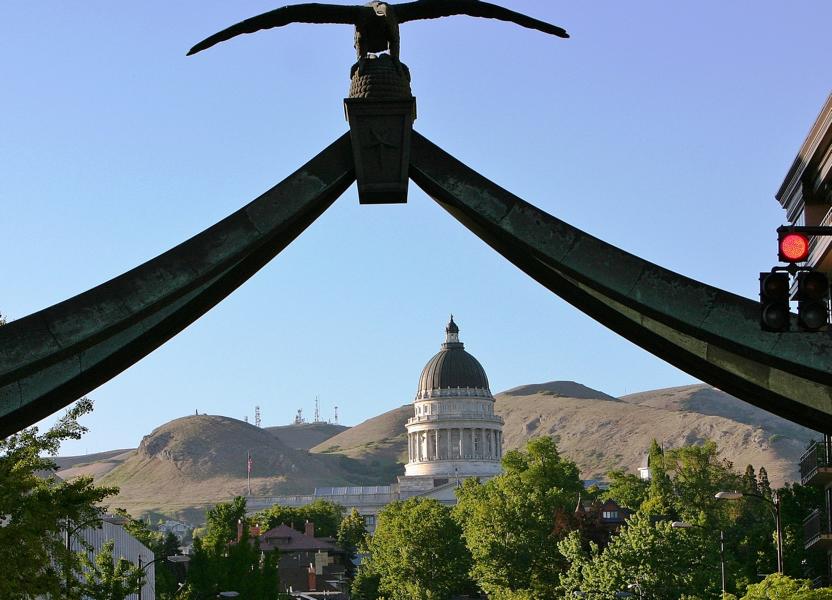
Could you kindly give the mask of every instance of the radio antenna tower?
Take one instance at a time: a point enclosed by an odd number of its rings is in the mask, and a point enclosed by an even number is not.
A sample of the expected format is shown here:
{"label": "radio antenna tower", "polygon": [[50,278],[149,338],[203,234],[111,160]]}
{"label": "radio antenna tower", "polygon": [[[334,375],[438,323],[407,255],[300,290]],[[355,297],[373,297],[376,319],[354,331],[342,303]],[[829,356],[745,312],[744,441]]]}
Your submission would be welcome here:
{"label": "radio antenna tower", "polygon": [[255,426],[259,428],[261,427],[261,419],[260,408],[259,406],[255,406]]}
{"label": "radio antenna tower", "polygon": [[338,406],[335,406],[334,409],[334,424],[338,425]]}
{"label": "radio antenna tower", "polygon": [[316,394],[315,403],[314,422],[316,423],[320,422],[319,398]]}

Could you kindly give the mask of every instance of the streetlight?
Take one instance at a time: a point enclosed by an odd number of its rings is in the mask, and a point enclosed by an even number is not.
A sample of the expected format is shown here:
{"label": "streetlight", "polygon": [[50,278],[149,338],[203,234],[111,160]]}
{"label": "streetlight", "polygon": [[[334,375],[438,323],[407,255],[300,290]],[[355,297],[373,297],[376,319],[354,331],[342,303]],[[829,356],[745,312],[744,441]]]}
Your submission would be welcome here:
{"label": "streetlight", "polygon": [[781,511],[780,498],[775,490],[772,494],[772,499],[770,500],[762,495],[750,493],[721,491],[715,494],[715,499],[726,500],[737,500],[746,497],[755,498],[764,501],[774,508],[773,512],[775,520],[776,530],[777,571],[777,573],[783,574],[783,557],[782,536]]}
{"label": "streetlight", "polygon": [[173,555],[156,559],[143,565],[142,556],[140,553],[138,559],[138,566],[139,570],[142,574],[142,584],[139,588],[138,593],[138,600],[142,600],[142,590],[144,586],[144,582],[143,582],[145,570],[151,565],[165,560],[172,563],[188,563],[190,560],[190,556],[186,555]]}
{"label": "streetlight", "polygon": [[[723,531],[719,530],[720,538],[720,562],[721,580],[722,598],[724,599],[726,595],[726,580],[724,554],[724,538]],[[705,528],[701,526],[692,524],[682,521],[674,521],[670,524],[672,528],[681,529],[697,528],[705,530]]]}

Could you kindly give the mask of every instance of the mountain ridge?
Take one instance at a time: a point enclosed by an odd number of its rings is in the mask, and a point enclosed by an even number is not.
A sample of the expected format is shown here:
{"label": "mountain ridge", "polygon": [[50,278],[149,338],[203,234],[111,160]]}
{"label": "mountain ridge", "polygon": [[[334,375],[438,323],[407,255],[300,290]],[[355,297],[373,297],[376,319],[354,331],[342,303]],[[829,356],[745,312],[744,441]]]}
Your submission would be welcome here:
{"label": "mountain ridge", "polygon": [[[252,494],[258,496],[310,493],[316,487],[347,485],[377,485],[391,482],[402,472],[407,456],[406,420],[413,415],[412,402],[389,410],[352,427],[323,423],[259,428],[235,419],[214,415],[189,415],[161,425],[143,438],[138,448],[117,450],[84,457],[58,457],[63,478],[89,473],[101,484],[119,485],[121,492],[111,503],[137,513],[152,511],[196,520],[207,505],[247,493],[246,458],[249,450],[253,451]],[[698,384],[640,392],[617,398],[573,381],[552,381],[518,386],[495,395],[495,413],[504,418],[504,450],[521,447],[532,437],[546,435],[555,438],[562,454],[578,463],[583,479],[601,479],[613,468],[635,473],[653,438],[669,448],[712,439],[740,471],[746,465],[765,466],[774,485],[799,479],[798,460],[809,440],[819,434],[745,403],[708,385]]]}

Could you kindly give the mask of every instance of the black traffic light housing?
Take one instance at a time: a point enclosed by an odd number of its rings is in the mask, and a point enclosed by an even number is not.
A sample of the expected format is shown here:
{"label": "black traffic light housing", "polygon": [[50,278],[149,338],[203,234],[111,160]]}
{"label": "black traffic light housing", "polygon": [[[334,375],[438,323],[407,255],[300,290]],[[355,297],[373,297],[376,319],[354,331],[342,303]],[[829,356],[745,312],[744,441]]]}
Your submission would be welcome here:
{"label": "black traffic light housing", "polygon": [[818,271],[811,270],[799,273],[797,277],[798,287],[795,298],[798,302],[798,324],[801,330],[808,331],[817,331],[827,326],[829,322],[829,305],[830,283],[828,278],[825,274]]}
{"label": "black traffic light housing", "polygon": [[776,332],[788,331],[790,322],[789,302],[790,290],[790,279],[788,273],[780,272],[762,272],[759,277],[760,285],[760,321],[762,330]]}

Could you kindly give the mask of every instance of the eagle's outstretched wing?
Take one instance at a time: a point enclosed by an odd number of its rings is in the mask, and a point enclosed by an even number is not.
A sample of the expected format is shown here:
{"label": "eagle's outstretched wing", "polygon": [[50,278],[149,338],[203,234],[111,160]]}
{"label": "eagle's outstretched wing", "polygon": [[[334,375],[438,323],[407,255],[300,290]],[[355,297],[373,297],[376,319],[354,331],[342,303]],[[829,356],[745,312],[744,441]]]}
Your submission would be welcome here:
{"label": "eagle's outstretched wing", "polygon": [[239,35],[253,33],[260,30],[284,26],[294,22],[324,24],[330,23],[356,25],[367,10],[372,13],[372,9],[366,6],[348,6],[314,3],[291,5],[276,9],[242,21],[208,37],[191,48],[187,55],[192,55],[216,44],[227,40]]}
{"label": "eagle's outstretched wing", "polygon": [[422,0],[393,5],[397,19],[399,23],[416,20],[436,18],[457,15],[464,15],[508,21],[524,27],[534,29],[563,38],[569,38],[568,33],[562,28],[508,9],[500,6],[477,0]]}

